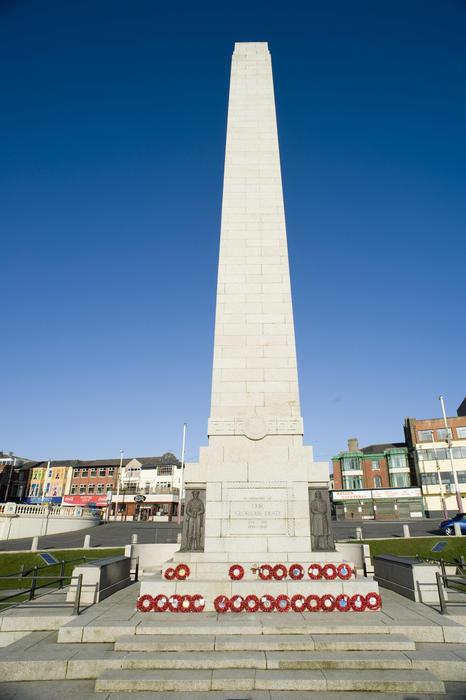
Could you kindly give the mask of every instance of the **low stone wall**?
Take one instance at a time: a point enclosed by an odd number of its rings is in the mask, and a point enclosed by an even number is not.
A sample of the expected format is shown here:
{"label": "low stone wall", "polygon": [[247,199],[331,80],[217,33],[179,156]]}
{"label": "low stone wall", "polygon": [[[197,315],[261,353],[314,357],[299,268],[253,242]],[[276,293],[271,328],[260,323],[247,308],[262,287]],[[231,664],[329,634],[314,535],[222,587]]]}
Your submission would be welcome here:
{"label": "low stone wall", "polygon": [[130,557],[139,557],[139,572],[150,571],[161,572],[163,564],[172,558],[174,553],[178,551],[181,546],[177,543],[164,543],[162,544],[153,543],[149,544],[138,544],[126,545],[125,550],[125,556]]}
{"label": "low stone wall", "polygon": [[81,597],[81,603],[84,605],[90,605],[106,598],[122,588],[126,587],[131,583],[130,574],[130,567],[131,561],[129,557],[123,556],[116,556],[96,560],[76,566],[73,570],[72,581],[67,594],[67,601],[72,602],[76,597],[77,577],[81,574],[83,575]]}
{"label": "low stone wall", "polygon": [[[435,573],[439,571],[439,567],[433,564],[419,562],[415,559],[386,555],[375,555],[374,560],[374,578],[381,587],[388,588],[405,597],[417,602],[430,603],[438,603],[439,599]],[[447,592],[444,587],[444,596],[447,600]]]}
{"label": "low stone wall", "polygon": [[101,517],[92,514],[91,510],[80,508],[47,508],[47,506],[26,506],[6,503],[0,514],[0,540],[5,540],[62,533],[84,529],[98,525]]}

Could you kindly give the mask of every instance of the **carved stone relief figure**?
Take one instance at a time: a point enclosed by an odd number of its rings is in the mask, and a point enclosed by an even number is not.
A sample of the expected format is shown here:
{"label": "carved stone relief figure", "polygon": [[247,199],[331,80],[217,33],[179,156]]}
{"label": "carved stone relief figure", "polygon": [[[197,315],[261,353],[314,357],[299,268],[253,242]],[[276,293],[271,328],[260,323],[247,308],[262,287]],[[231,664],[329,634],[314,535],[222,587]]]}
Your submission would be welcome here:
{"label": "carved stone relief figure", "polygon": [[331,511],[328,490],[323,488],[312,489],[309,489],[309,496],[311,539],[311,547],[312,551],[334,551],[335,548],[331,523]]}
{"label": "carved stone relief figure", "polygon": [[204,531],[205,509],[205,489],[187,489],[186,491],[182,537],[180,551],[204,551]]}

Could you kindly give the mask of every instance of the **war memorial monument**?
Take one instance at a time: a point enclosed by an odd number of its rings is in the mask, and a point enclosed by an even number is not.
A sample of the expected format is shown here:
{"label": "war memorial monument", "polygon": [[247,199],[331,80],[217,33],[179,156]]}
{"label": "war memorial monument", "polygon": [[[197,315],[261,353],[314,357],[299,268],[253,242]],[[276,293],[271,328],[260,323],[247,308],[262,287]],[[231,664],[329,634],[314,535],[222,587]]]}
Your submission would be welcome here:
{"label": "war memorial monument", "polygon": [[[314,461],[312,446],[303,446],[303,420],[301,415],[284,208],[271,61],[267,43],[236,43],[232,60],[228,115],[217,292],[211,402],[207,447],[201,447],[199,462],[185,464],[185,515],[180,551],[163,567],[161,580],[142,580],[141,595],[199,594],[205,598],[206,610],[212,610],[218,595],[276,594],[311,593],[362,594],[378,588],[372,581],[336,578],[332,581],[313,580],[307,575],[311,564],[332,565],[331,572],[343,563],[345,575],[354,568],[351,559],[351,544],[334,548],[328,491],[328,463]],[[264,564],[266,577],[277,563],[287,567],[299,563],[304,573],[302,580],[284,579],[263,580]],[[186,565],[190,575],[180,581],[169,576],[179,564]],[[229,570],[234,563],[244,572],[240,580],[230,579]]]}

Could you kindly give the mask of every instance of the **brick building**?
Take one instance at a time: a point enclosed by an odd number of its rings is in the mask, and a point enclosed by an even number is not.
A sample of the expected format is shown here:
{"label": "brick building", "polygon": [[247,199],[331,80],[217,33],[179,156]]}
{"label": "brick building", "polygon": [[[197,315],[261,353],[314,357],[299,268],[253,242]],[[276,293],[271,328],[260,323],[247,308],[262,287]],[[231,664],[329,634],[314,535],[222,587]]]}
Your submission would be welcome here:
{"label": "brick building", "polygon": [[21,501],[26,493],[30,466],[34,461],[16,456],[12,452],[6,453],[0,451],[0,501]]}
{"label": "brick building", "polygon": [[406,418],[404,428],[410,458],[423,492],[424,506],[427,517],[443,518],[442,499],[442,489],[449,515],[454,515],[458,510],[456,495],[455,475],[464,505],[466,496],[466,412],[466,399],[458,409],[458,416],[447,417],[447,429],[443,418],[432,418],[426,419]]}
{"label": "brick building", "polygon": [[357,439],[349,439],[347,450],[332,458],[333,468],[333,488],[331,492],[335,515],[339,519],[394,519],[416,517],[423,517],[421,492],[417,485],[416,476],[408,459],[408,449],[406,443],[389,443],[370,445],[359,449]]}

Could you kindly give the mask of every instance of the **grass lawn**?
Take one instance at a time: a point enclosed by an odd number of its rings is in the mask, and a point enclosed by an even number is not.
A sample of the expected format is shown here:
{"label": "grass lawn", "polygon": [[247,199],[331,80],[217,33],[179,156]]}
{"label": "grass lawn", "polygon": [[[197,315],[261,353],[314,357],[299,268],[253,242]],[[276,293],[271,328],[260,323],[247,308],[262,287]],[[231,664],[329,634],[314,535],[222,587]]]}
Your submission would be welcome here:
{"label": "grass lawn", "polygon": [[[466,559],[466,537],[447,537],[403,538],[396,538],[381,540],[365,540],[364,543],[370,546],[371,559],[374,555],[384,554],[411,557],[418,555],[421,557],[431,559],[441,559],[451,562],[457,562],[462,554]],[[432,552],[432,549],[437,542],[446,542],[445,546],[441,552]]]}
{"label": "grass lawn", "polygon": [[[22,564],[24,565],[24,570],[28,571],[35,566],[41,567],[37,573],[37,586],[48,584],[53,587],[55,578],[39,580],[39,576],[58,576],[60,572],[60,564],[63,559],[66,563],[64,572],[67,577],[71,576],[73,568],[82,562],[83,556],[89,561],[106,557],[124,554],[124,547],[107,549],[65,550],[52,550],[48,552],[60,563],[47,566],[37,552],[9,553],[0,553],[0,576],[5,576],[19,571]],[[18,576],[0,579],[0,590],[26,588],[31,586],[31,578],[30,574],[19,580]],[[68,584],[70,579],[65,579],[64,585]],[[76,559],[80,561],[70,561]]]}

